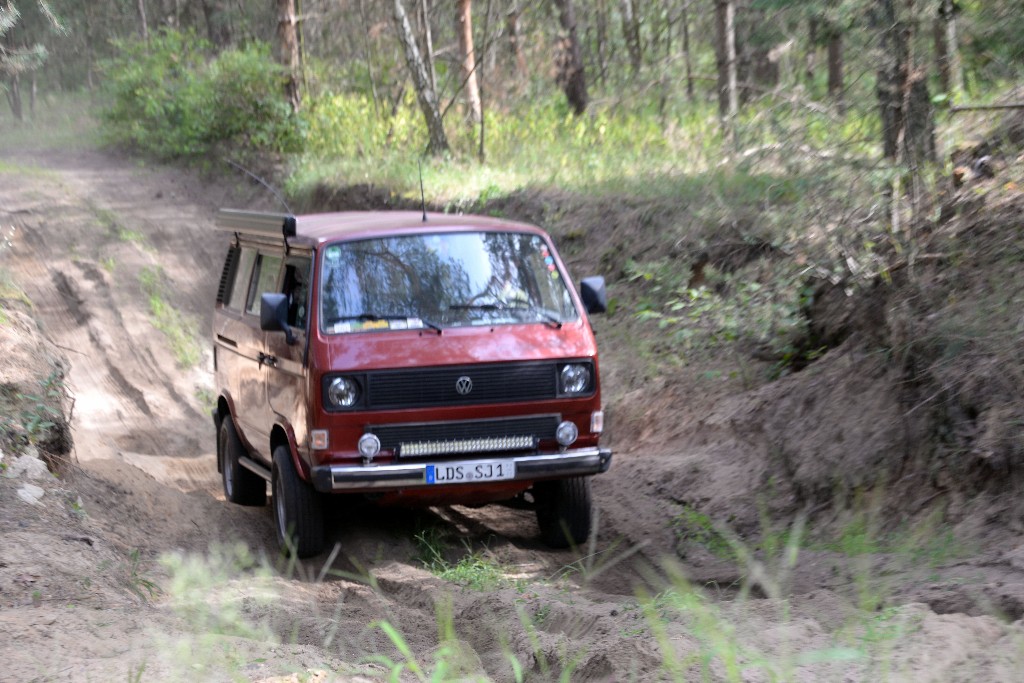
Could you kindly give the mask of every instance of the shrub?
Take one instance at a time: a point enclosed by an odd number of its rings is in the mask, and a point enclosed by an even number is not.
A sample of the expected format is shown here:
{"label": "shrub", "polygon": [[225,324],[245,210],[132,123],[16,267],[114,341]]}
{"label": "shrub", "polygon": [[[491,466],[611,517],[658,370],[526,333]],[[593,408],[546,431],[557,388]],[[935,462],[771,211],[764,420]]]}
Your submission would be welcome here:
{"label": "shrub", "polygon": [[117,56],[103,63],[106,95],[102,117],[106,134],[114,142],[132,145],[163,159],[201,156],[218,147],[240,150],[279,152],[298,151],[302,145],[304,127],[283,99],[283,71],[271,58],[268,46],[259,44],[228,50],[212,59],[210,44],[191,33],[163,30],[147,43],[135,40],[116,41]]}

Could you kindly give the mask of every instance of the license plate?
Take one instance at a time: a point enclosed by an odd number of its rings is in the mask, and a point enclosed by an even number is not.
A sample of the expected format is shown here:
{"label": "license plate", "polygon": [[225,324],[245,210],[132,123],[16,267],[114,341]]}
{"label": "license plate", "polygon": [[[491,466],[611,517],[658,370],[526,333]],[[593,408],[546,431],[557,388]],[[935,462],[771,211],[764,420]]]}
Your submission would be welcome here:
{"label": "license plate", "polygon": [[445,484],[496,481],[514,479],[515,475],[515,462],[507,460],[482,460],[446,464],[428,465],[426,469],[426,484]]}

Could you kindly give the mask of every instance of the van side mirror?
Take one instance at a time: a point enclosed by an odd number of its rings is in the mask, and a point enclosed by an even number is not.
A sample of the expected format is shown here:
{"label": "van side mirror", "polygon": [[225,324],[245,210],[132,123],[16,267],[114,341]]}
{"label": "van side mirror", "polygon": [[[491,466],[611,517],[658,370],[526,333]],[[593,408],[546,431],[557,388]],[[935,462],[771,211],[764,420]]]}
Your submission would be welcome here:
{"label": "van side mirror", "polygon": [[263,331],[284,331],[286,336],[286,342],[290,345],[294,344],[296,340],[291,328],[287,323],[288,315],[288,295],[281,293],[266,292],[261,295],[260,316],[260,326]]}
{"label": "van side mirror", "polygon": [[588,313],[604,313],[607,309],[607,297],[604,278],[601,276],[593,276],[582,279],[580,285],[580,293],[582,301]]}

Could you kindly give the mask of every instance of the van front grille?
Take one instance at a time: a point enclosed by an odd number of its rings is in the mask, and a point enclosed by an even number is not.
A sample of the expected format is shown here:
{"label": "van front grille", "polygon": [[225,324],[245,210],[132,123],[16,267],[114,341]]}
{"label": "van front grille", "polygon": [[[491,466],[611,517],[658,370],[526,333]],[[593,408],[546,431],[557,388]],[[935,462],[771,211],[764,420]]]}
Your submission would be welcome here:
{"label": "van front grille", "polygon": [[520,402],[553,399],[557,392],[557,367],[555,362],[528,362],[371,372],[367,378],[367,408],[373,410],[494,403]]}

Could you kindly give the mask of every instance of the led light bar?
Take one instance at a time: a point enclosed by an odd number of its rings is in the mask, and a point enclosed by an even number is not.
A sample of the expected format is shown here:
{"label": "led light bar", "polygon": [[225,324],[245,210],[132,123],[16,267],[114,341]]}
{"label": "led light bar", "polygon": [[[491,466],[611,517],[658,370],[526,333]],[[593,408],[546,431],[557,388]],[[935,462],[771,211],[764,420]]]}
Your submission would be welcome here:
{"label": "led light bar", "polygon": [[535,447],[535,441],[533,436],[505,436],[501,437],[478,438],[457,440],[409,443],[401,443],[399,447],[399,456],[406,457],[428,456],[446,454],[463,454],[468,453],[527,449]]}

